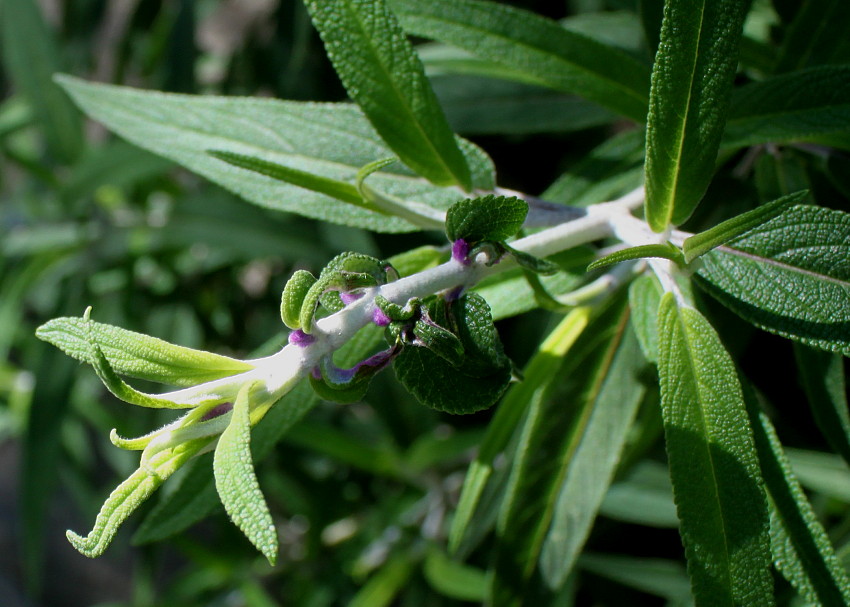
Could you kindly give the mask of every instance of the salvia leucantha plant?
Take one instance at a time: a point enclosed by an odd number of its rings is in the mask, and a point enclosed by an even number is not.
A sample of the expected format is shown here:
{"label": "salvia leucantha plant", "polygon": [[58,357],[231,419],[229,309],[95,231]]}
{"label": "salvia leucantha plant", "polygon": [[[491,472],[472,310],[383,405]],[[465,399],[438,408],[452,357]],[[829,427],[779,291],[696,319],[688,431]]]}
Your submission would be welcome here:
{"label": "salvia leucantha plant", "polygon": [[[706,194],[717,172],[732,163],[745,172],[763,156],[794,148],[828,162],[850,148],[850,70],[842,37],[808,42],[803,21],[841,20],[805,3],[779,52],[742,34],[752,7],[744,0],[669,0],[658,6],[660,32],[652,65],[603,41],[515,7],[477,0],[307,0],[308,13],[353,104],[174,95],[96,84],[62,76],[57,81],[83,110],[123,138],[188,168],[258,205],[386,234],[419,231],[445,234],[444,245],[419,247],[389,259],[342,251],[317,274],[296,270],[283,290],[279,314],[290,331],[286,347],[265,359],[242,360],[190,349],[97,322],[97,309],[44,323],[37,335],[91,366],[112,394],[135,406],[186,410],[172,422],[141,437],[110,436],[117,448],[141,451],[139,467],[108,496],[88,535],[66,534],[75,548],[91,558],[104,553],[122,523],[175,472],[197,455],[211,451],[217,495],[234,523],[273,565],[279,538],[253,467],[285,429],[319,399],[348,404],[363,399],[374,376],[388,368],[421,405],[456,415],[495,407],[495,413],[468,471],[448,535],[448,552],[461,560],[489,534],[490,571],[482,599],[494,605],[532,604],[565,593],[608,488],[621,468],[636,459],[654,434],[642,411],[658,409],[692,597],[697,605],[771,605],[776,572],[811,604],[850,604],[849,576],[793,472],[760,394],[744,376],[706,315],[707,295],[750,324],[793,341],[815,420],[834,451],[850,461],[850,430],[841,360],[850,353],[850,215],[814,204],[811,194],[778,177],[772,200],[742,192],[737,202]],[[565,178],[540,197],[497,187],[493,164],[483,149],[453,134],[422,63],[566,92],[620,120],[621,130],[587,159],[591,181]],[[501,342],[493,320],[537,308],[549,311],[553,327],[524,368],[518,368]],[[131,387],[124,377],[176,385],[172,392],[148,394]],[[410,43],[409,35],[443,43],[441,56]]]}

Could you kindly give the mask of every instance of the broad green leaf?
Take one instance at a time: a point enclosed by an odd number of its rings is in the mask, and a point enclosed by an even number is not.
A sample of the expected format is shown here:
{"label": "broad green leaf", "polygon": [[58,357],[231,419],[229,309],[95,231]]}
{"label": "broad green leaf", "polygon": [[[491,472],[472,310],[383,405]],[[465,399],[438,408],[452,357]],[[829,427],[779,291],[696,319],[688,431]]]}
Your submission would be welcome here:
{"label": "broad green leaf", "polygon": [[422,65],[395,18],[385,5],[383,0],[309,0],[306,4],[314,24],[322,37],[328,55],[350,96],[358,105],[387,144],[399,158],[419,174],[439,185],[458,184],[467,192],[472,186],[469,168],[426,77]]}
{"label": "broad green leaf", "polygon": [[[382,141],[361,112],[352,104],[312,103],[259,99],[167,94],[89,83],[62,75],[58,81],[84,111],[135,145],[170,159],[260,206],[299,214],[318,219],[385,232],[411,231],[416,228],[407,221],[343,203],[333,198],[223,163],[208,154],[209,149],[255,158],[327,179],[353,184],[360,168],[373,161],[395,155]],[[459,189],[435,186],[411,173],[406,167],[397,164],[369,177],[370,184],[378,191],[406,200],[414,200],[439,210],[445,210],[459,198]],[[462,140],[461,147],[471,170],[473,187],[488,190],[494,187],[492,162],[481,150]]]}
{"label": "broad green leaf", "polygon": [[769,143],[820,142],[831,144],[850,140],[850,65],[814,67],[773,77],[760,82],[755,82],[736,89],[733,94],[727,123],[722,144],[723,148],[735,148]]}
{"label": "broad green leaf", "polygon": [[778,199],[725,221],[705,231],[690,236],[683,242],[684,260],[688,263],[717,247],[743,235],[754,228],[781,214],[793,204],[800,202],[807,196],[808,191],[801,191]]}
{"label": "broad green leaf", "polygon": [[693,592],[697,605],[773,605],[768,529],[768,511],[755,447],[734,365],[711,325],[693,308],[678,305],[672,293],[667,293],[662,299],[658,317],[659,347],[658,365],[665,435],[670,471]]}
{"label": "broad green leaf", "polygon": [[171,344],[163,340],[112,326],[76,317],[62,317],[51,320],[39,327],[36,333],[37,337],[54,345],[73,358],[89,364],[95,364],[89,342],[89,333],[117,374],[179,386],[190,386],[248,371],[254,367],[250,363],[207,352],[195,350]]}
{"label": "broad green leaf", "polygon": [[495,457],[504,450],[521,419],[525,410],[544,397],[552,383],[556,380],[556,372],[566,354],[588,324],[590,309],[585,306],[575,309],[565,317],[540,345],[537,352],[523,371],[524,380],[510,388],[489,425],[476,457],[469,467],[449,535],[449,550],[453,553],[457,551],[467,532],[467,527],[475,516],[484,488],[493,472]]}
{"label": "broad green leaf", "polygon": [[491,590],[491,604],[496,605],[514,605],[529,600],[529,593],[551,592],[551,580],[544,580],[546,571],[537,567],[547,535],[554,524],[553,515],[558,507],[559,493],[567,477],[567,471],[585,436],[585,432],[614,360],[627,330],[627,310],[621,297],[614,302],[609,302],[603,313],[585,330],[560,368],[554,373],[558,381],[551,386],[552,391],[531,401],[517,430],[519,437],[513,452],[506,455],[510,464],[510,476],[499,511]]}
{"label": "broad green leaf", "polygon": [[850,5],[843,0],[822,0],[801,3],[793,21],[787,29],[774,69],[776,73],[786,72],[812,65],[831,63],[846,63],[850,58],[850,44],[847,40],[846,26],[850,19]]}
{"label": "broad green leaf", "polygon": [[250,445],[251,424],[250,415],[250,396],[254,384],[245,384],[240,390],[233,407],[231,421],[220,437],[216,447],[213,462],[216,489],[224,507],[233,522],[268,560],[274,566],[278,550],[277,531],[258,483],[251,454]]}
{"label": "broad green leaf", "polygon": [[525,81],[580,96],[637,122],[643,122],[646,114],[649,79],[646,66],[621,50],[565,29],[555,22],[532,13],[497,3],[474,0],[390,0],[389,4],[408,33],[440,41],[470,52],[483,59],[523,73]]}
{"label": "broad green leaf", "polygon": [[554,590],[565,583],[589,535],[600,506],[611,482],[629,431],[644,393],[640,375],[643,365],[637,341],[632,332],[627,329],[604,373],[600,373],[593,388],[589,405],[591,409],[580,437],[576,436],[568,449],[571,451],[552,515],[552,522],[544,540],[540,557],[540,564],[544,578]]}
{"label": "broad green leaf", "polygon": [[650,362],[656,363],[658,355],[657,315],[662,293],[661,287],[657,279],[653,275],[645,274],[633,281],[629,288],[629,301],[631,313],[631,321],[645,358]]}
{"label": "broad green leaf", "polygon": [[488,195],[484,197],[460,200],[450,207],[446,215],[446,232],[450,241],[464,239],[470,244],[482,241],[502,241],[514,236],[521,228],[528,211],[527,203],[514,197],[509,197]]}
{"label": "broad green leaf", "polygon": [[843,358],[839,355],[812,349],[800,344],[794,344],[795,357],[802,384],[817,425],[832,449],[850,463],[850,418],[846,393]]}
{"label": "broad green leaf", "polygon": [[688,218],[702,197],[712,177],[721,136],[723,132],[732,82],[737,65],[738,46],[744,21],[749,5],[748,0],[671,0],[665,3],[660,43],[653,70],[647,122],[646,158],[647,220],[654,231],[661,232],[671,224],[678,225]]}
{"label": "broad green leaf", "polygon": [[811,206],[796,206],[774,219],[752,230],[742,237],[703,256],[698,274],[700,285],[735,313],[762,329],[788,337],[814,347],[850,355],[850,215],[838,211]]}
{"label": "broad green leaf", "polygon": [[184,443],[175,448],[162,451],[156,454],[115,489],[109,496],[98,514],[93,528],[87,536],[83,537],[69,530],[66,534],[68,539],[77,550],[86,556],[93,558],[102,554],[112,540],[121,524],[173,473],[211,441],[208,437]]}
{"label": "broad green leaf", "polygon": [[646,258],[663,258],[671,260],[678,263],[683,263],[684,259],[680,249],[668,242],[669,243],[642,245],[626,248],[614,252],[596,260],[587,266],[587,272],[624,261]]}
{"label": "broad green leaf", "polygon": [[51,81],[53,74],[59,71],[59,54],[55,40],[43,18],[37,0],[17,0],[4,3],[0,7],[0,37],[3,43],[2,59],[7,74],[18,94],[26,99],[44,132],[51,153],[59,160],[67,163],[76,159],[84,148],[80,115],[57,85]]}
{"label": "broad green leaf", "polygon": [[443,553],[435,549],[428,553],[423,568],[423,573],[430,586],[441,594],[448,597],[463,601],[471,601],[483,603],[486,597],[487,583],[485,572],[481,570],[450,559]]}
{"label": "broad green leaf", "polygon": [[744,393],[759,458],[759,462],[768,492],[772,500],[771,525],[771,545],[774,563],[783,576],[812,604],[829,605],[842,605],[850,603],[850,578],[840,563],[825,531],[821,525],[794,473],[769,418],[759,408],[756,397],[748,387]]}

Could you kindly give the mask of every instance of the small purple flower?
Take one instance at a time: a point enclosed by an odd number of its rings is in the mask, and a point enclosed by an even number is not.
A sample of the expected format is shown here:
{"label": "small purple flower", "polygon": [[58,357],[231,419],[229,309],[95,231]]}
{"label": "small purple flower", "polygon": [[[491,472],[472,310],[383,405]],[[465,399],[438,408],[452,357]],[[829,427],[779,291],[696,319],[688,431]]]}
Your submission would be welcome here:
{"label": "small purple flower", "polygon": [[344,305],[348,305],[353,302],[359,300],[363,295],[363,293],[340,292],[340,298]]}
{"label": "small purple flower", "polygon": [[377,326],[384,327],[388,326],[390,324],[391,320],[381,309],[376,307],[373,312],[372,317],[373,321]]}
{"label": "small purple flower", "polygon": [[305,347],[311,344],[315,341],[315,336],[304,333],[301,329],[296,329],[289,334],[288,339],[288,343],[294,345],[301,347]]}
{"label": "small purple flower", "polygon": [[469,244],[463,239],[458,239],[452,243],[452,258],[456,261],[464,265],[469,265],[470,263],[468,258],[469,252]]}

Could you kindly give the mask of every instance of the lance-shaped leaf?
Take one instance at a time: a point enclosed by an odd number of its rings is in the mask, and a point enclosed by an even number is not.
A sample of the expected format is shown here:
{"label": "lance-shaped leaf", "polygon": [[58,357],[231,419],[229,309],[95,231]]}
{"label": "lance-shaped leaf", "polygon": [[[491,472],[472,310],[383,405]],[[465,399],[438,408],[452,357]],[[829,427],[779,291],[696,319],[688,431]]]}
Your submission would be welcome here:
{"label": "lance-shaped leaf", "polygon": [[693,308],[678,305],[671,292],[662,297],[658,320],[659,371],[664,429],[671,477],[692,588],[697,605],[725,606],[742,605],[773,605],[768,529],[768,512],[757,456],[740,386],[733,363],[708,321]]}
{"label": "lance-shaped leaf", "polygon": [[809,193],[806,191],[800,191],[778,199],[725,221],[705,231],[690,236],[683,242],[684,260],[689,263],[698,257],[719,246],[741,236],[752,229],[779,215],[792,205],[801,201]]}
{"label": "lance-shaped leaf", "polygon": [[[292,212],[313,218],[385,232],[402,232],[418,229],[408,221],[342,202],[335,198],[222,162],[209,154],[210,149],[258,159],[330,180],[353,184],[360,168],[378,159],[396,155],[380,138],[361,111],[354,104],[334,103],[310,103],[261,99],[166,94],[91,83],[64,76],[57,80],[84,111],[133,144],[172,160],[255,204],[268,208]],[[458,190],[434,185],[415,175],[406,167],[398,163],[370,176],[370,182],[376,190],[400,199],[416,201],[438,210],[446,210],[458,197]],[[494,187],[493,165],[486,154],[468,142],[460,140],[460,147],[471,170],[473,187],[488,190]]]}
{"label": "lance-shaped leaf", "polygon": [[838,211],[811,206],[797,206],[768,222],[752,230],[742,237],[703,256],[698,274],[699,284],[720,301],[746,320],[764,329],[821,349],[850,355],[850,215]]}
{"label": "lance-shaped leaf", "polygon": [[233,375],[250,370],[254,367],[249,363],[215,354],[174,345],[160,339],[78,317],[61,317],[49,321],[38,328],[36,332],[37,337],[54,345],[73,358],[95,366],[96,362],[90,343],[95,342],[111,368],[119,374],[146,380],[181,386],[191,386]]}
{"label": "lance-shaped leaf", "polygon": [[390,4],[406,32],[437,40],[470,52],[480,58],[508,68],[524,81],[575,94],[638,122],[643,122],[646,117],[648,77],[646,66],[621,50],[568,30],[555,22],[532,13],[497,3],[474,0],[390,0]]}
{"label": "lance-shaped leaf", "polygon": [[758,453],[760,465],[772,503],[770,530],[774,563],[783,576],[812,604],[827,605],[850,605],[850,578],[837,557],[827,534],[821,525],[794,473],[769,418],[760,409],[756,397],[751,388],[745,385],[744,395]]}
{"label": "lance-shaped leaf", "polygon": [[768,143],[823,142],[832,145],[838,144],[845,149],[850,145],[850,65],[829,65],[810,68],[774,77],[740,87],[734,91],[722,144],[723,148],[734,148]]}
{"label": "lance-shaped leaf", "polygon": [[467,192],[472,186],[469,168],[426,77],[421,63],[394,16],[387,8],[383,0],[311,0],[306,3],[312,19],[322,38],[328,55],[351,98],[358,104],[382,138],[400,159],[422,176],[439,185],[459,184]]}
{"label": "lance-shaped leaf", "polygon": [[631,313],[631,322],[636,334],[645,358],[650,362],[655,363],[658,355],[657,322],[658,310],[662,294],[661,286],[654,275],[645,274],[633,281],[629,288],[629,302]]}
{"label": "lance-shaped leaf", "polygon": [[647,154],[646,165],[647,219],[654,231],[662,232],[671,224],[680,224],[688,218],[703,195],[713,174],[716,157],[724,127],[732,81],[737,66],[738,46],[749,2],[744,0],[671,0],[665,3],[660,45],[653,69],[647,123]]}
{"label": "lance-shaped leaf", "polygon": [[245,384],[240,390],[235,402],[230,423],[222,433],[215,451],[213,467],[217,492],[230,518],[260,552],[274,565],[278,549],[277,532],[267,505],[259,487],[251,455],[250,444],[251,421],[250,416],[250,396],[254,384]]}
{"label": "lance-shaped leaf", "polygon": [[493,472],[494,460],[504,450],[527,408],[544,398],[552,383],[557,379],[556,372],[564,357],[587,326],[590,313],[590,308],[580,307],[568,314],[541,344],[537,352],[523,371],[524,380],[511,387],[490,423],[475,460],[470,464],[450,532],[449,548],[452,553],[458,550],[468,532],[468,527],[475,516],[484,490]]}
{"label": "lance-shaped leaf", "polygon": [[600,268],[625,261],[646,258],[663,258],[671,260],[679,264],[684,264],[684,258],[680,249],[668,242],[655,244],[641,245],[627,248],[616,251],[597,260],[588,265],[587,272]]}
{"label": "lance-shaped leaf", "polygon": [[85,538],[69,530],[66,534],[68,539],[77,550],[86,556],[93,558],[99,556],[109,545],[121,524],[172,474],[211,441],[209,439],[199,439],[159,453],[136,471],[110,494],[97,516],[93,529]]}

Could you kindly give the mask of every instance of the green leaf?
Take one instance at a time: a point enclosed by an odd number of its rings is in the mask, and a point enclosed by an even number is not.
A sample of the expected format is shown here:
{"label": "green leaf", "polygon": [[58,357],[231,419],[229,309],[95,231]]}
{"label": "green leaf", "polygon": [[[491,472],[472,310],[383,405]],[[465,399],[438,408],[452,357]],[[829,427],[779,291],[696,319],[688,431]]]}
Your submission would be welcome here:
{"label": "green leaf", "polygon": [[449,536],[449,551],[453,553],[458,551],[471,522],[475,518],[479,503],[485,487],[493,472],[495,457],[504,450],[521,419],[525,410],[544,397],[552,383],[557,379],[556,372],[566,354],[587,326],[591,308],[579,307],[570,312],[546,338],[523,371],[524,380],[511,387],[488,426],[487,433],[479,448],[478,453],[467,472],[458,506],[452,524]]}
{"label": "green leaf", "polygon": [[388,560],[369,580],[348,603],[348,607],[387,607],[393,603],[393,599],[400,593],[414,571],[413,564],[406,555],[397,555]]}
{"label": "green leaf", "polygon": [[660,45],[653,69],[647,124],[646,188],[647,192],[646,215],[652,229],[660,233],[671,224],[678,225],[688,218],[702,197],[711,179],[724,126],[731,87],[737,64],[738,47],[742,28],[749,4],[747,0],[671,0],[665,3]]}
{"label": "green leaf", "polygon": [[559,272],[560,266],[553,262],[513,248],[505,243],[501,243],[501,247],[505,249],[519,266],[535,274],[547,275],[551,276]]}
{"label": "green leaf", "polygon": [[[470,413],[490,407],[501,397],[511,379],[511,363],[504,354],[486,300],[474,293],[470,293],[451,303],[451,320],[464,351],[463,363],[457,367],[427,348],[405,346],[393,361],[393,367],[399,380],[420,403],[437,410],[458,414]],[[441,319],[432,307],[429,314],[435,322],[442,325]],[[446,305],[441,300],[435,305]]]}
{"label": "green leaf", "polygon": [[846,63],[850,57],[850,47],[846,35],[846,26],[850,18],[850,5],[843,0],[822,0],[818,2],[805,2],[801,4],[793,21],[787,29],[774,69],[776,73],[784,72],[822,63]]}
{"label": "green leaf", "polygon": [[231,165],[258,173],[265,176],[315,192],[326,195],[350,204],[367,208],[356,187],[349,183],[316,175],[255,157],[218,150],[209,150],[210,155]]}
{"label": "green leaf", "polygon": [[662,294],[661,286],[655,276],[648,274],[644,274],[633,281],[629,288],[629,299],[631,314],[631,322],[636,334],[645,358],[650,362],[656,363],[658,356],[658,343],[657,322],[658,310]]}
{"label": "green leaf", "polygon": [[736,148],[769,143],[820,142],[831,144],[844,140],[850,140],[850,65],[813,67],[748,84],[734,91],[722,144],[723,148]]}
{"label": "green leaf", "polygon": [[[407,221],[341,202],[328,196],[222,163],[208,154],[209,149],[255,158],[330,180],[352,183],[361,167],[375,160],[393,155],[360,111],[352,104],[312,103],[250,98],[178,95],[136,90],[130,88],[88,83],[63,75],[58,81],[84,111],[135,145],[170,159],[260,206],[299,214],[318,219],[385,232],[410,231],[417,228]],[[438,210],[445,210],[458,199],[457,189],[434,186],[400,164],[370,177],[370,182],[377,190],[404,200],[414,200]],[[471,168],[473,187],[488,190],[494,187],[493,166],[486,154],[468,142],[461,141],[460,146]]]}
{"label": "green leaf", "polygon": [[250,395],[254,384],[245,384],[240,390],[233,407],[231,421],[220,437],[215,450],[213,465],[216,488],[225,509],[233,522],[268,560],[274,566],[278,550],[277,531],[258,483],[251,455],[250,444],[251,423],[250,418]]}
{"label": "green leaf", "polygon": [[650,460],[644,460],[636,465],[629,473],[627,477],[611,485],[599,509],[601,515],[614,520],[652,527],[678,529],[679,523],[667,466]]}
{"label": "green leaf", "polygon": [[81,117],[58,86],[50,80],[59,69],[59,54],[55,40],[44,20],[36,0],[17,0],[13,2],[4,2],[0,10],[0,36],[3,42],[2,58],[7,74],[17,93],[26,99],[44,132],[50,151],[61,161],[68,163],[78,158],[84,148]]}
{"label": "green leaf", "polygon": [[639,590],[667,598],[671,605],[692,605],[687,575],[683,567],[678,561],[604,554],[587,554],[580,557],[579,564],[581,569]]}
{"label": "green leaf", "polygon": [[590,271],[625,261],[646,258],[663,258],[668,259],[680,264],[684,262],[682,251],[672,244],[668,242],[667,243],[653,244],[630,247],[616,251],[610,254],[596,260],[587,266],[587,271]]}
{"label": "green leaf", "polygon": [[469,245],[483,241],[503,241],[515,235],[521,228],[528,211],[528,206],[526,202],[514,197],[488,195],[483,197],[459,200],[446,212],[446,232],[449,240],[453,242],[459,239],[465,239]]}
{"label": "green leaf", "polygon": [[444,596],[463,601],[473,601],[479,603],[484,603],[486,596],[487,585],[485,572],[481,570],[450,559],[443,553],[435,549],[429,552],[424,564],[423,573],[430,586]]}
{"label": "green leaf", "polygon": [[305,270],[297,270],[290,278],[287,282],[282,293],[280,311],[282,321],[289,329],[299,329],[301,326],[300,315],[307,295],[317,280],[311,273]]}
{"label": "green leaf", "polygon": [[745,233],[779,215],[789,208],[793,204],[800,202],[809,194],[806,190],[785,196],[725,221],[705,231],[689,236],[683,243],[684,259],[687,264],[713,249],[745,234]]}
{"label": "green leaf", "polygon": [[773,506],[771,520],[771,545],[775,566],[811,604],[828,605],[844,605],[850,603],[850,578],[839,561],[827,535],[793,473],[791,467],[769,418],[760,410],[753,391],[747,387],[744,392],[759,458],[760,465]]}
{"label": "green leaf", "polygon": [[381,0],[309,0],[306,4],[314,24],[322,37],[328,55],[351,98],[358,104],[382,138],[401,160],[421,175],[438,185],[458,184],[468,192],[472,185],[469,168],[426,77],[422,65],[395,18]]}
{"label": "green leaf", "polygon": [[850,421],[844,376],[844,366],[842,356],[813,349],[794,343],[795,357],[802,384],[817,425],[832,449],[850,463]]}
{"label": "green leaf", "polygon": [[838,211],[811,206],[797,206],[770,221],[752,230],[742,237],[703,256],[698,274],[700,286],[741,317],[768,331],[791,338],[811,346],[850,355],[850,225],[850,215]]}
{"label": "green leaf", "polygon": [[54,345],[73,358],[92,365],[96,363],[88,339],[95,342],[115,372],[122,375],[179,386],[191,386],[244,372],[254,367],[249,363],[215,354],[174,345],[160,339],[77,317],[61,317],[49,321],[38,328],[36,332],[37,337]]}
{"label": "green leaf", "polygon": [[389,3],[405,30],[412,34],[440,41],[468,51],[481,58],[522,73],[524,81],[578,95],[637,122],[644,122],[647,105],[648,75],[646,66],[621,50],[565,29],[555,22],[532,13],[497,3],[474,0],[390,0]]}
{"label": "green leaf", "polygon": [[102,554],[111,542],[119,527],[167,478],[210,442],[209,438],[194,440],[157,453],[110,494],[97,516],[94,527],[86,537],[82,537],[69,530],[66,534],[68,539],[77,550],[86,556],[93,558]]}
{"label": "green leaf", "polygon": [[773,605],[773,594],[770,564],[767,506],[752,435],[734,365],[711,325],[693,308],[679,306],[671,292],[662,297],[658,320],[659,358],[658,364],[665,435],[670,471],[693,592],[697,603],[714,606],[733,605]]}
{"label": "green leaf", "polygon": [[588,537],[600,506],[611,482],[629,431],[645,392],[639,376],[643,366],[637,341],[631,331],[627,329],[611,359],[595,380],[589,400],[590,411],[580,437],[576,436],[567,450],[570,454],[552,513],[552,522],[544,540],[540,557],[540,564],[543,576],[551,588],[556,589],[566,582]]}

